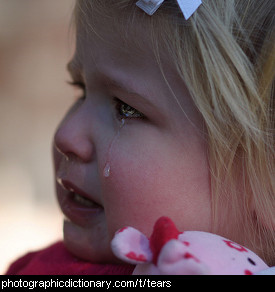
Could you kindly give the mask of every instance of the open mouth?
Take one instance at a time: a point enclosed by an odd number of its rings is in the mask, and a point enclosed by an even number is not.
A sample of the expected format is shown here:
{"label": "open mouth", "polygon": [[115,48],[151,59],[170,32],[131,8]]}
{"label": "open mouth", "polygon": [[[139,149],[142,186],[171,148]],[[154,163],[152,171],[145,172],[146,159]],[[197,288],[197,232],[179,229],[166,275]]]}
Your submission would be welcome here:
{"label": "open mouth", "polygon": [[94,200],[90,199],[91,196],[87,194],[82,190],[77,187],[70,182],[65,180],[59,179],[57,179],[58,183],[63,187],[63,189],[67,191],[67,196],[69,200],[70,201],[76,205],[76,206],[90,208],[103,208],[98,204],[97,204]]}
{"label": "open mouth", "polygon": [[94,196],[92,194],[86,193],[84,189],[81,189],[75,185],[70,181],[64,180],[60,178],[57,178],[57,182],[59,186],[57,189],[57,196],[60,207],[67,221],[80,226],[86,226],[99,219],[104,213],[104,207],[94,200]]}
{"label": "open mouth", "polygon": [[69,197],[70,195],[70,199],[74,201],[75,203],[81,205],[79,206],[90,208],[94,208],[99,207],[99,205],[95,203],[96,202],[90,200],[75,192],[70,192]]}

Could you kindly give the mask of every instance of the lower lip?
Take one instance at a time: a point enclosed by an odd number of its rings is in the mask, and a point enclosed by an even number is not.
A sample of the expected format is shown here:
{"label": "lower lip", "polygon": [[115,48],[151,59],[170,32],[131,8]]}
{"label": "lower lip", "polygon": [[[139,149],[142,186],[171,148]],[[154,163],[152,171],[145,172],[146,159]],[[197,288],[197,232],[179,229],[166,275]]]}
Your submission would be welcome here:
{"label": "lower lip", "polygon": [[94,221],[95,217],[96,217],[104,212],[104,210],[101,206],[97,205],[93,206],[95,207],[90,207],[84,206],[75,201],[72,196],[71,193],[60,189],[60,190],[57,191],[57,195],[60,207],[63,213],[67,218],[68,219],[74,223],[81,226],[86,226],[90,223]]}

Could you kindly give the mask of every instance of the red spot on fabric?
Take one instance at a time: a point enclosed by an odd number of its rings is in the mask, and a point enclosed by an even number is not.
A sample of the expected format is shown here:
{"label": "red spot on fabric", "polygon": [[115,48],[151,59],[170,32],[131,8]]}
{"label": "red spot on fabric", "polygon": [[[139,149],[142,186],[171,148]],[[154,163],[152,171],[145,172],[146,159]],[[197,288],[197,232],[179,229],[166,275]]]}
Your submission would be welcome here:
{"label": "red spot on fabric", "polygon": [[145,256],[143,254],[137,255],[133,252],[128,252],[130,253],[126,254],[126,257],[133,260],[140,262],[147,262],[147,260]]}
{"label": "red spot on fabric", "polygon": [[185,241],[182,243],[186,246],[190,246],[190,243],[186,241]]}
{"label": "red spot on fabric", "polygon": [[253,273],[249,270],[245,270],[244,273],[245,271],[245,275],[253,275]]}
{"label": "red spot on fabric", "polygon": [[155,224],[153,232],[150,238],[150,247],[153,254],[153,263],[156,265],[159,254],[162,248],[166,243],[172,239],[178,239],[178,237],[180,233],[171,219],[167,217],[160,217]]}
{"label": "red spot on fabric", "polygon": [[128,229],[128,227],[124,227],[122,228],[117,232],[120,233],[124,231],[124,230]]}
{"label": "red spot on fabric", "polygon": [[200,262],[199,259],[198,259],[193,255],[190,253],[186,252],[184,255],[184,258],[187,259],[192,259],[199,263]]}
{"label": "red spot on fabric", "polygon": [[234,242],[227,240],[223,240],[227,245],[229,247],[235,249],[240,252],[247,252],[249,251],[242,246]]}

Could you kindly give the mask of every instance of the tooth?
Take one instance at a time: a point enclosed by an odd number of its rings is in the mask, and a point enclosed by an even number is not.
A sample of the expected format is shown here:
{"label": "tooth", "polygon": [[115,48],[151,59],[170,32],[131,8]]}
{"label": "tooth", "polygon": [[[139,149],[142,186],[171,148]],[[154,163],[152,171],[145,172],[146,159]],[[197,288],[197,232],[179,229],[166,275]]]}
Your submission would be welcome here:
{"label": "tooth", "polygon": [[95,204],[91,201],[83,197],[76,193],[74,193],[74,200],[83,205],[84,205],[88,207],[93,207],[94,205]]}

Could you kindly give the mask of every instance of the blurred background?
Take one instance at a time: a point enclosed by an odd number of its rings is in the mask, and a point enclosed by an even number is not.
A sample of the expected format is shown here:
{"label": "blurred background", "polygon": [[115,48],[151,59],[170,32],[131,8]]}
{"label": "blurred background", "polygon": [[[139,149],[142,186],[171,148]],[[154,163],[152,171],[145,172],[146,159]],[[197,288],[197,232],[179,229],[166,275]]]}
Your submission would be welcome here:
{"label": "blurred background", "polygon": [[0,0],[0,237],[0,274],[4,273],[11,262],[27,252],[43,248],[62,238],[62,216],[55,201],[51,146],[55,129],[73,100],[73,90],[65,83],[70,79],[66,70],[66,65],[73,53],[73,35],[69,28],[74,1],[70,0]]}

